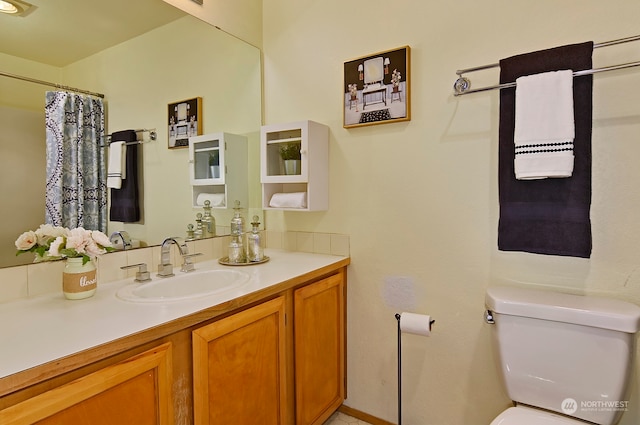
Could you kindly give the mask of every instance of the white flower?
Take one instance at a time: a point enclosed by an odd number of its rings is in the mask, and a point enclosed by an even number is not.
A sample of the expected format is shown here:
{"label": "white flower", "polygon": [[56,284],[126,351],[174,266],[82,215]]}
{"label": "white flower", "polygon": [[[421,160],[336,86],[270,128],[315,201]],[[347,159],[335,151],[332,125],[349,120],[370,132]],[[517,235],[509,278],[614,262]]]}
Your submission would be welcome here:
{"label": "white flower", "polygon": [[91,241],[91,231],[86,230],[82,227],[78,227],[69,231],[67,236],[66,249],[72,249],[81,254],[85,253],[87,244]]}
{"label": "white flower", "polygon": [[65,240],[63,236],[58,236],[51,244],[49,250],[48,255],[52,257],[57,257],[61,256],[59,250],[61,246],[64,247],[63,243],[64,244]]}
{"label": "white flower", "polygon": [[93,240],[99,245],[103,247],[110,247],[112,246],[111,242],[107,236],[102,232],[94,230],[91,234]]}
{"label": "white flower", "polygon": [[60,236],[64,236],[67,231],[65,228],[48,224],[42,224],[35,232],[38,238],[38,243],[41,245],[46,245],[52,240]]}
{"label": "white flower", "polygon": [[15,244],[18,251],[16,255],[27,252],[33,252],[35,255],[35,262],[54,260],[62,258],[74,258],[83,257],[85,262],[95,258],[100,255],[113,250],[111,243],[108,238],[103,232],[87,230],[81,227],[70,230],[62,227],[43,224],[35,231],[28,231],[24,233],[16,240]]}
{"label": "white flower", "polygon": [[38,237],[34,231],[28,231],[21,234],[15,242],[15,245],[17,249],[22,251],[26,251],[30,249],[35,246],[38,241]]}
{"label": "white flower", "polygon": [[99,255],[103,254],[107,251],[106,250],[101,248],[92,240],[90,240],[87,244],[85,248],[85,252],[89,257],[93,259]]}

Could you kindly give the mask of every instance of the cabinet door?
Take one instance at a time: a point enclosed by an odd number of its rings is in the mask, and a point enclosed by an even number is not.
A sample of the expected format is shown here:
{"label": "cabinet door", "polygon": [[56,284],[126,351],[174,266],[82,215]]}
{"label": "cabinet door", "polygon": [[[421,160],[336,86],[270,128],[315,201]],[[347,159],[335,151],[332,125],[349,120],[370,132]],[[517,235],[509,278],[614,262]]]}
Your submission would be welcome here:
{"label": "cabinet door", "polygon": [[192,185],[202,185],[225,184],[225,174],[219,170],[224,170],[225,161],[224,136],[221,132],[198,136],[189,137],[189,148],[190,176]]}
{"label": "cabinet door", "polygon": [[193,334],[194,406],[195,424],[280,425],[285,423],[286,374],[285,303],[284,297],[279,297],[195,330]]}
{"label": "cabinet door", "polygon": [[296,425],[321,424],[341,405],[345,396],[344,368],[345,345],[344,279],[341,273],[296,290],[294,296],[295,371],[296,399]]}
{"label": "cabinet door", "polygon": [[167,343],[117,364],[108,367],[0,411],[0,423],[4,425],[17,425],[38,423],[39,425],[74,424],[111,425],[115,424],[158,425],[169,425],[173,423],[171,343]]}

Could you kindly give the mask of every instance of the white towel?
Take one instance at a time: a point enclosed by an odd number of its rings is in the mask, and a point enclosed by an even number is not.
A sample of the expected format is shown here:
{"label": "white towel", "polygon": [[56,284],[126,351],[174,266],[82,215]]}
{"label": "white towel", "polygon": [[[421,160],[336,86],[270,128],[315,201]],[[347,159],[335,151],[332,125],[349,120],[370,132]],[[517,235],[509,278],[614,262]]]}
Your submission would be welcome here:
{"label": "white towel", "polygon": [[270,200],[269,206],[275,208],[307,208],[306,196],[306,192],[294,192],[292,193],[277,193],[273,194]]}
{"label": "white towel", "polygon": [[204,205],[205,200],[210,200],[210,207],[225,207],[225,194],[221,193],[199,193],[196,199],[196,204],[200,206]]}
{"label": "white towel", "polygon": [[515,129],[514,133],[515,153],[514,164],[516,179],[523,180],[553,177],[568,177],[572,175],[574,161],[573,144],[575,133],[573,98],[573,73],[570,69],[525,76],[516,79],[515,114]]}
{"label": "white towel", "polygon": [[109,158],[108,165],[107,188],[120,189],[122,185],[122,180],[126,178],[126,143],[122,141],[116,141],[109,144]]}

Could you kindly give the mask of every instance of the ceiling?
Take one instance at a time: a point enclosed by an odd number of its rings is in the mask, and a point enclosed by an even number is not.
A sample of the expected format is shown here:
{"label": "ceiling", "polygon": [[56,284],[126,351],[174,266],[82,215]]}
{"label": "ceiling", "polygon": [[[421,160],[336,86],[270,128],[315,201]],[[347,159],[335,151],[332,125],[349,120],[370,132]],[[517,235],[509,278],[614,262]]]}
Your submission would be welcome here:
{"label": "ceiling", "polygon": [[182,17],[185,13],[161,0],[28,0],[33,6],[24,17],[0,14],[0,52],[54,66],[62,67],[110,47],[118,44]]}

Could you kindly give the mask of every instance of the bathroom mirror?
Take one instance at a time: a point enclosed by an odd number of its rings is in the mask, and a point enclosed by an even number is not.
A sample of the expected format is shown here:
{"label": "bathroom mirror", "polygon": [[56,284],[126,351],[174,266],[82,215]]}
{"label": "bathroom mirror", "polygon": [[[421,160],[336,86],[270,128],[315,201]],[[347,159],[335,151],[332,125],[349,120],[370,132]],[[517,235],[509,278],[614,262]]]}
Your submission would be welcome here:
{"label": "bathroom mirror", "polygon": [[[262,218],[259,176],[259,131],[261,123],[260,50],[159,0],[143,0],[144,7],[127,10],[136,22],[143,22],[150,16],[168,16],[166,22],[141,34],[71,63],[54,65],[25,59],[5,49],[6,43],[0,45],[0,71],[26,76],[105,94],[107,133],[127,129],[156,129],[157,139],[147,141],[138,148],[142,154],[141,167],[143,220],[138,223],[109,223],[108,232],[126,230],[133,239],[139,239],[147,245],[157,245],[167,236],[186,236],[187,225],[195,222],[196,213],[203,210],[192,207],[188,165],[188,149],[168,149],[166,120],[168,104],[195,97],[203,98],[203,133],[211,133],[223,131],[248,137],[249,153],[249,204],[243,212],[246,220],[257,214]],[[24,231],[37,228],[44,220],[45,143],[44,138],[44,92],[55,88],[0,76],[0,195],[4,201],[0,205],[0,267],[31,263],[34,257],[29,253],[15,258],[14,240]],[[218,226],[228,226],[233,213],[231,209],[214,209],[213,213]],[[20,18],[0,16],[0,28],[7,19],[26,21],[46,9],[43,5],[27,16]],[[94,32],[105,25],[99,16],[95,16]],[[81,0],[64,0],[65,5],[87,5]],[[29,39],[16,30],[9,39]],[[117,8],[123,0],[99,3]],[[105,31],[114,32],[113,27],[105,26]],[[52,24],[48,29],[66,27]],[[155,7],[162,8],[163,12],[154,12]]]}

